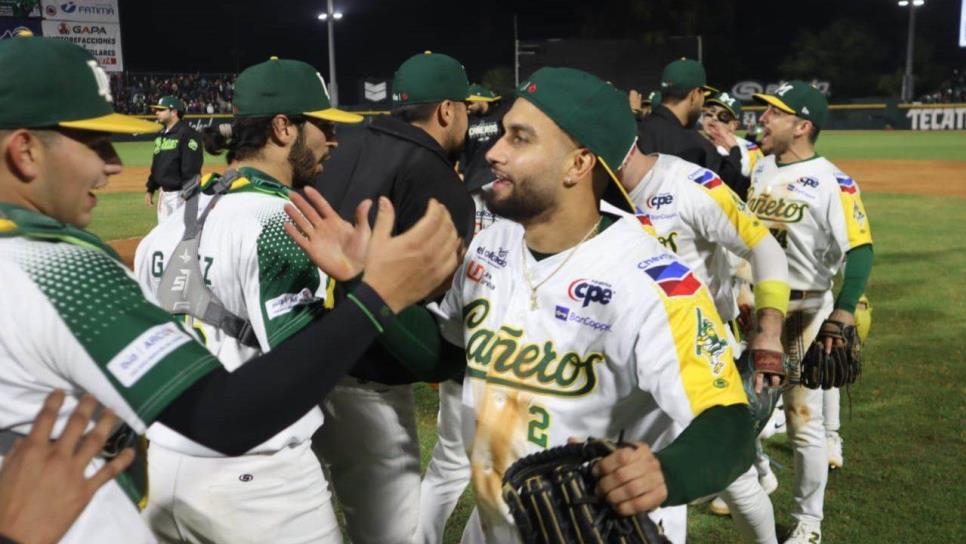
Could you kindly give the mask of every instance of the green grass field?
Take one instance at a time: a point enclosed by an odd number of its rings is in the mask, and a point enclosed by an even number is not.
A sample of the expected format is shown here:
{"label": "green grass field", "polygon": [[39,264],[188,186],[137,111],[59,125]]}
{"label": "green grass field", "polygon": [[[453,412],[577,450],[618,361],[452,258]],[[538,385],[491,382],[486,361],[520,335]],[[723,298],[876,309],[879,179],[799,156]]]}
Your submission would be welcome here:
{"label": "green grass field", "polygon": [[[966,542],[966,473],[962,457],[966,451],[966,368],[962,341],[966,314],[966,238],[954,234],[966,227],[966,198],[866,193],[864,198],[874,231],[877,258],[867,292],[874,307],[872,333],[864,351],[866,373],[851,391],[851,417],[848,397],[843,395],[843,437],[845,441],[845,468],[830,476],[825,503],[824,541],[829,543]],[[901,159],[966,160],[966,133],[832,132],[823,133],[818,150],[831,159]],[[91,228],[107,239],[141,235],[154,225],[154,210],[143,206],[141,193],[104,195]],[[792,455],[783,434],[765,444],[768,454],[786,468],[775,470],[782,484],[772,496],[779,526],[791,526]],[[691,508],[689,534],[691,542],[731,543],[739,540],[730,520],[710,515],[705,507]],[[428,386],[416,386],[419,424],[424,466],[435,442],[437,395]],[[449,523],[445,541],[457,542],[473,501],[467,492]],[[119,144],[122,156],[144,161],[144,144]]]}

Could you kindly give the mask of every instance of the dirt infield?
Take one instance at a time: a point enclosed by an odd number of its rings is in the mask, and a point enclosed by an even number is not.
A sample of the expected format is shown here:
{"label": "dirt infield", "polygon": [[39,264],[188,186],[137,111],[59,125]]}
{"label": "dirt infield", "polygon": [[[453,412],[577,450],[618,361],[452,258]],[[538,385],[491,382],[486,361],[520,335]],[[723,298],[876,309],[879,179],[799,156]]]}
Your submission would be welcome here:
{"label": "dirt infield", "polygon": [[864,192],[879,192],[947,196],[966,196],[966,161],[883,160],[843,160],[834,162],[841,169],[856,180]]}
{"label": "dirt infield", "polygon": [[129,268],[133,269],[134,258],[136,249],[142,238],[143,237],[134,237],[125,239],[108,241],[108,244],[117,252],[124,262]]}

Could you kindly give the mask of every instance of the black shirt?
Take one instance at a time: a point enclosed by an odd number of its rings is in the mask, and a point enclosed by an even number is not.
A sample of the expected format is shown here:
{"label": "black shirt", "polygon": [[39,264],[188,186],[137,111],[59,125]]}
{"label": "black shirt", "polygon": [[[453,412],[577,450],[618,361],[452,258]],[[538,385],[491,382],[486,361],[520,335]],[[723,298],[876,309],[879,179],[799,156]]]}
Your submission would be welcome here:
{"label": "black shirt", "polygon": [[663,105],[658,105],[653,108],[651,113],[638,123],[639,147],[644,153],[662,153],[676,156],[709,169],[718,174],[725,183],[740,196],[744,199],[750,184],[750,179],[741,175],[741,154],[738,146],[733,147],[727,156],[720,155],[714,145],[695,130],[684,127],[673,113]]}
{"label": "black shirt", "polygon": [[488,112],[480,116],[472,115],[470,119],[464,150],[461,156],[460,161],[464,175],[464,184],[469,192],[477,191],[494,180],[490,166],[486,160],[485,155],[497,140],[503,135],[502,118],[511,105],[500,101],[491,103]]}
{"label": "black shirt", "polygon": [[151,172],[146,185],[147,192],[153,192],[159,188],[165,191],[179,191],[184,184],[200,174],[203,161],[203,151],[202,140],[198,132],[191,128],[186,121],[179,120],[173,127],[158,135],[155,139],[154,155],[151,167]]}

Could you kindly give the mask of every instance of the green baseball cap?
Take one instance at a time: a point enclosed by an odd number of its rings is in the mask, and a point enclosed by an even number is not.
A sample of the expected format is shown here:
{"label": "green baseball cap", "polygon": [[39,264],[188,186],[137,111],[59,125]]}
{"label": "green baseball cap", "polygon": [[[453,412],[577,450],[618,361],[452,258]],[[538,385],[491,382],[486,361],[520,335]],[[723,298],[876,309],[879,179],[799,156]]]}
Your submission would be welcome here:
{"label": "green baseball cap", "polygon": [[325,82],[317,70],[307,63],[296,60],[283,59],[273,56],[268,61],[248,67],[238,75],[235,85],[234,99],[235,117],[244,118],[270,117],[278,114],[293,115],[303,115],[328,121],[342,123],[358,123],[363,120],[363,116],[337,109],[332,107]]}
{"label": "green baseball cap", "polygon": [[174,109],[182,112],[186,111],[186,107],[183,101],[174,96],[168,95],[160,98],[157,104],[151,105],[150,108],[154,110],[159,110]]}
{"label": "green baseball cap", "polygon": [[736,119],[740,118],[742,111],[742,106],[740,101],[735,97],[724,91],[722,91],[713,95],[705,101],[707,105],[715,104],[723,107],[729,111]]}
{"label": "green baseball cap", "polygon": [[479,84],[471,84],[469,87],[469,95],[467,100],[473,102],[493,102],[501,99],[501,97],[496,95],[493,91]]}
{"label": "green baseball cap", "polygon": [[439,102],[444,100],[463,101],[470,99],[469,85],[465,69],[457,60],[447,55],[427,51],[422,54],[414,55],[401,64],[395,74],[392,86],[392,107],[416,104]]}
{"label": "green baseball cap", "polygon": [[828,102],[824,95],[817,89],[809,83],[801,80],[794,80],[783,84],[772,94],[753,94],[754,99],[772,106],[780,110],[810,121],[821,130],[826,121],[828,110]]}
{"label": "green baseball cap", "polygon": [[162,129],[159,124],[115,113],[108,76],[86,50],[65,40],[39,37],[19,37],[0,41],[0,102],[0,129],[61,127],[115,133],[151,133]]}
{"label": "green baseball cap", "polygon": [[660,87],[663,92],[686,92],[696,88],[701,88],[706,92],[717,92],[717,89],[707,85],[707,78],[704,66],[696,60],[681,58],[670,63],[665,67],[662,73]]}
{"label": "green baseball cap", "polygon": [[643,104],[660,104],[662,100],[662,92],[654,90],[650,92],[642,101]]}
{"label": "green baseball cap", "polygon": [[586,72],[571,68],[544,67],[538,70],[517,88],[516,96],[530,102],[551,119],[554,123],[578,142],[592,151],[614,182],[604,195],[604,199],[620,208],[633,213],[634,207],[616,174],[635,148],[637,139],[637,126],[626,95],[610,84]]}

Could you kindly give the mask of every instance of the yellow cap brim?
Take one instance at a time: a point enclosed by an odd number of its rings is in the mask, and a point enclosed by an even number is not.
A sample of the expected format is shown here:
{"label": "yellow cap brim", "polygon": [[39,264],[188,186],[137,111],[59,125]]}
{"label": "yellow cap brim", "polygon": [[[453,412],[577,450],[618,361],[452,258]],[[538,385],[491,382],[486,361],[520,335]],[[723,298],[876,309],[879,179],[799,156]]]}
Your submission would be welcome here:
{"label": "yellow cap brim", "polygon": [[478,95],[471,95],[465,99],[469,102],[494,102],[501,99],[501,96],[491,97],[486,97]]}
{"label": "yellow cap brim", "polygon": [[705,94],[705,96],[716,94],[720,91],[719,90],[709,85],[703,85],[702,88]]}
{"label": "yellow cap brim", "polygon": [[364,120],[363,116],[334,108],[328,108],[328,109],[310,112],[305,112],[304,115],[332,122],[350,124],[356,124],[361,122]]}
{"label": "yellow cap brim", "polygon": [[764,94],[756,94],[752,97],[759,101],[773,106],[782,111],[795,115],[796,111],[781,100],[777,96]]}
{"label": "yellow cap brim", "polygon": [[173,109],[171,108],[166,106],[154,105],[150,105],[149,108],[153,110],[162,110]]}
{"label": "yellow cap brim", "polygon": [[157,123],[146,121],[131,116],[115,113],[104,115],[104,116],[81,120],[73,121],[66,121],[58,123],[59,126],[67,128],[115,133],[130,134],[151,133],[160,131],[163,127]]}

